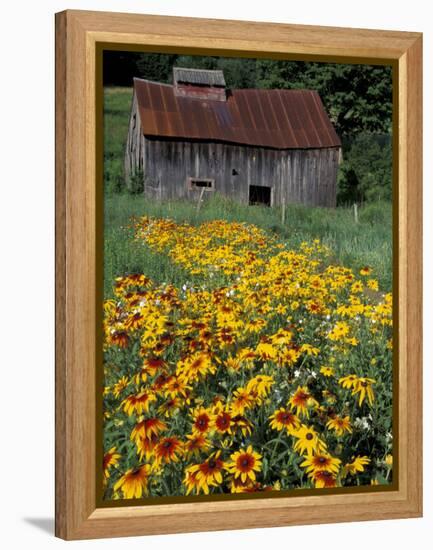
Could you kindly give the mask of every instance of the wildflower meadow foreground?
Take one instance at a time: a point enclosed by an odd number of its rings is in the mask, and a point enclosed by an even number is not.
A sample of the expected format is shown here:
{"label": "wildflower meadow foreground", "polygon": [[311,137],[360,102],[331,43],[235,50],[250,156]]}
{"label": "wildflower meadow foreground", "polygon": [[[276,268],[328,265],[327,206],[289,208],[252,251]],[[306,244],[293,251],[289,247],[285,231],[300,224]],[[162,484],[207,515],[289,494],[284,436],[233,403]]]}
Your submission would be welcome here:
{"label": "wildflower meadow foreground", "polygon": [[386,484],[392,482],[392,294],[381,292],[373,267],[367,265],[358,272],[338,264],[332,251],[317,241],[303,243],[295,250],[271,233],[251,224],[216,220],[196,225],[175,222],[166,218],[143,217],[135,220],[134,239],[185,272],[185,281],[175,286],[172,282],[156,283],[144,273],[132,273],[113,280],[115,298],[104,302],[104,499],[116,499],[268,491]]}

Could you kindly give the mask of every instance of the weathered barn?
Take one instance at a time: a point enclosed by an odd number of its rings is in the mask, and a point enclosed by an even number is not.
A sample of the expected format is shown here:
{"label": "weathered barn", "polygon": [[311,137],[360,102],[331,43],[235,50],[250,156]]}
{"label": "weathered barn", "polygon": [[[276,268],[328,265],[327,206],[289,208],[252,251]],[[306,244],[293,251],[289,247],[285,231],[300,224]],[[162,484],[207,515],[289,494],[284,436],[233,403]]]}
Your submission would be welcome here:
{"label": "weathered barn", "polygon": [[318,93],[310,90],[252,89],[227,89],[222,71],[173,68],[173,86],[136,78],[134,84],[133,97],[125,157],[125,177],[129,185],[134,174],[143,179],[145,195],[153,199],[165,199],[184,198],[196,200],[212,192],[218,192],[245,204],[264,203],[272,206],[296,202],[311,205],[336,206],[336,181],[341,149],[341,143],[326,113]]}

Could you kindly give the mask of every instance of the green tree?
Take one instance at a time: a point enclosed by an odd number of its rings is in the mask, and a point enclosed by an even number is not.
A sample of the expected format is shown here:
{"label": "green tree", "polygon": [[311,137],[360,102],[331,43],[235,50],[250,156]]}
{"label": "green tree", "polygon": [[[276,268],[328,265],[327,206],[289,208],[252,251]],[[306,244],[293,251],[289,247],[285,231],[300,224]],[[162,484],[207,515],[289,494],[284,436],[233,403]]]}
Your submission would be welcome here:
{"label": "green tree", "polygon": [[333,123],[339,136],[352,136],[359,133],[387,133],[391,131],[392,109],[392,76],[391,67],[356,64],[338,64],[307,62],[297,62],[257,60],[257,86],[265,88],[306,89],[312,89],[318,92]]}
{"label": "green tree", "polygon": [[142,78],[159,82],[168,83],[172,83],[172,68],[179,56],[175,54],[147,54],[143,53],[138,56],[136,63],[136,76]]}
{"label": "green tree", "polygon": [[388,200],[392,200],[392,148],[391,139],[389,135],[359,134],[350,142],[346,144],[345,151],[338,175],[338,204],[358,202]]}
{"label": "green tree", "polygon": [[223,70],[226,83],[229,88],[254,88],[256,85],[256,59],[229,58],[204,56],[179,56],[176,61],[175,65],[179,67],[184,67],[211,70]]}

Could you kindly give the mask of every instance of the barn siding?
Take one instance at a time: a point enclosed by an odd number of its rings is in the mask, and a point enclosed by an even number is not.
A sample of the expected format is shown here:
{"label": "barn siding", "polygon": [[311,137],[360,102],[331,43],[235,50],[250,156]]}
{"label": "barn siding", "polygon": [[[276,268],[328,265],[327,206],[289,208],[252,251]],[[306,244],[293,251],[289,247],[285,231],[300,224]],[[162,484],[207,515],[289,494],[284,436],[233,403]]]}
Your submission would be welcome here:
{"label": "barn siding", "polygon": [[[186,199],[197,201],[202,189],[190,189],[187,184],[187,178],[211,178],[215,180],[214,190],[204,192],[205,197],[216,191],[244,204],[249,204],[249,185],[265,185],[271,188],[271,205],[276,206],[293,202],[316,206],[336,206],[336,182],[339,159],[339,148],[307,149],[290,149],[282,150],[213,142],[170,140],[143,136],[139,122],[136,99],[134,93],[125,157],[125,174],[127,182],[132,174],[138,169],[143,171],[146,196],[153,200],[172,199]],[[134,115],[136,122],[134,127]]]}
{"label": "barn siding", "polygon": [[134,92],[132,103],[126,146],[124,164],[125,179],[128,187],[130,184],[131,177],[139,170],[144,171],[144,164],[145,158],[143,148],[145,139],[142,132],[136,95]]}

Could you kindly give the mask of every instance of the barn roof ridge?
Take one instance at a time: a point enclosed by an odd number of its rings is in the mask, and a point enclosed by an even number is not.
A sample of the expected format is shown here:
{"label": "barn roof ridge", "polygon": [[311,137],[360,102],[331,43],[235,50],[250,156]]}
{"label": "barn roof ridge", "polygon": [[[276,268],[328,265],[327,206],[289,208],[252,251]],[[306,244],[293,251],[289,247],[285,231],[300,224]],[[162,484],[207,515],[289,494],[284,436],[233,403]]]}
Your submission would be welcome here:
{"label": "barn roof ridge", "polygon": [[[234,88],[228,87],[227,90],[232,91],[241,90],[246,92],[251,91],[276,92],[301,92],[299,93],[307,92],[311,92],[318,94],[318,91],[311,88],[273,88],[269,89],[261,88]],[[144,78],[140,77],[133,77],[133,81],[141,81],[161,86],[169,87],[173,88],[176,86],[172,83],[166,83]],[[193,69],[196,70],[202,70],[200,69]]]}
{"label": "barn roof ridge", "polygon": [[134,83],[137,79],[137,81],[141,81],[162,86],[173,87],[173,84],[160,82],[148,79],[146,79],[139,77],[133,77],[133,79]]}
{"label": "barn roof ridge", "polygon": [[175,92],[175,85],[134,77],[134,86],[143,134],[148,136],[181,139],[196,139],[284,149],[304,149],[341,147],[341,142],[325,110],[319,94],[316,90],[304,89],[279,89],[242,88],[228,89],[227,101],[215,101],[210,98],[179,97]]}
{"label": "barn roof ridge", "polygon": [[191,84],[208,86],[226,87],[226,84],[223,70],[219,69],[205,69],[182,67],[175,66],[172,68],[173,72],[173,81],[175,85],[179,82]]}

